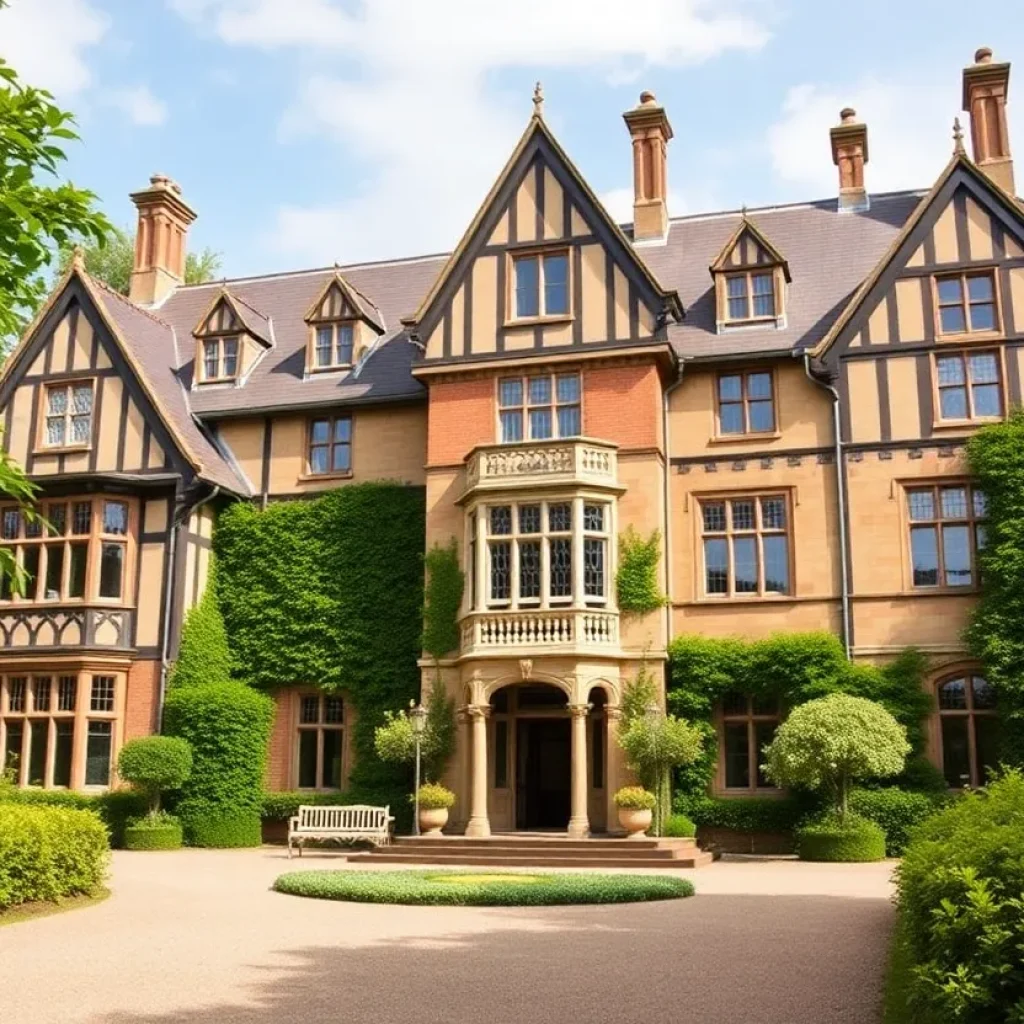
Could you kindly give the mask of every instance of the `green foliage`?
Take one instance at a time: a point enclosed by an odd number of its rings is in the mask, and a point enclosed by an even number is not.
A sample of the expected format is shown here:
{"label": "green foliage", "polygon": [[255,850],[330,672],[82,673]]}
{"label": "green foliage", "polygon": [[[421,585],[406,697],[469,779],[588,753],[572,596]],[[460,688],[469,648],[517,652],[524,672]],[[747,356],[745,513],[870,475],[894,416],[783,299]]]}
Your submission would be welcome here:
{"label": "green foliage", "polygon": [[124,844],[124,833],[127,821],[145,813],[147,808],[145,799],[141,793],[127,788],[117,789],[93,795],[70,790],[45,790],[33,788],[22,789],[0,785],[0,805],[5,804],[66,808],[91,811],[96,814],[108,829],[110,836],[110,843],[113,848],[121,848]]}
{"label": "green foliage", "polygon": [[[82,246],[85,268],[88,273],[121,294],[128,295],[131,275],[134,266],[135,234],[132,229],[110,226],[103,241],[92,242],[84,240]],[[185,284],[199,284],[212,280],[221,267],[221,254],[207,248],[199,252],[186,252]],[[69,241],[59,248],[59,272],[63,273],[71,262],[74,251],[74,243]]]}
{"label": "green foliage", "polygon": [[203,685],[212,682],[222,682],[231,677],[232,662],[224,620],[220,608],[215,571],[208,579],[207,586],[199,602],[188,611],[184,621],[178,657],[169,677],[169,688]]}
{"label": "green foliage", "polygon": [[129,741],[122,748],[118,757],[118,776],[138,789],[146,796],[152,818],[160,810],[160,796],[163,791],[179,789],[188,778],[192,768],[192,752],[187,742],[179,738],[167,736],[150,736]]}
{"label": "green foliage", "polygon": [[423,489],[386,483],[349,485],[314,499],[272,503],[264,511],[246,503],[237,503],[221,513],[214,540],[217,557],[217,589],[238,676],[251,685],[265,688],[314,683],[328,691],[344,691],[356,711],[354,768],[349,780],[350,796],[357,801],[408,807],[403,795],[410,791],[408,769],[386,764],[374,756],[374,733],[388,710],[405,706],[418,695],[423,597],[423,548],[425,505]]}
{"label": "green foliage", "polygon": [[276,891],[297,896],[353,902],[440,906],[533,906],[637,902],[681,898],[693,895],[693,885],[687,880],[666,875],[538,874],[486,874],[477,872],[397,871],[303,871],[282,875],[273,884]]}
{"label": "green foliage", "polygon": [[125,830],[125,848],[129,850],[168,850],[181,848],[183,839],[183,830],[179,819],[165,813],[161,813],[154,817],[147,817],[129,822]]}
{"label": "green foliage", "polygon": [[636,677],[626,682],[621,699],[621,729],[627,729],[635,722],[641,720],[655,708],[659,708],[657,684],[647,669],[646,662],[642,662]]}
{"label": "green foliage", "polygon": [[696,834],[696,826],[694,822],[684,814],[678,813],[673,813],[666,818],[662,834],[666,837],[683,838],[693,838]]}
{"label": "green foliage", "polygon": [[870,862],[884,859],[886,850],[886,835],[878,824],[853,814],[847,814],[842,818],[830,813],[820,820],[803,825],[797,831],[796,836],[798,857],[806,861],[833,862]]}
{"label": "green foliage", "polygon": [[[28,480],[23,469],[8,453],[4,448],[0,446],[0,495],[15,502],[29,521],[34,521],[35,517],[32,503],[39,489]],[[27,580],[23,566],[17,562],[14,547],[0,547],[0,576],[9,580],[11,588],[17,594],[24,595]],[[0,305],[2,305],[2,293],[0,293]],[[2,343],[2,331],[0,331],[0,343]],[[2,344],[0,344],[0,356],[2,356]],[[2,71],[2,60],[0,60],[0,71]]]}
{"label": "green foliage", "polygon": [[898,857],[903,854],[913,829],[937,811],[939,805],[935,799],[924,793],[907,791],[894,787],[877,789],[855,789],[850,793],[849,806],[851,812],[863,818],[874,822],[882,828],[886,838],[886,856]]}
{"label": "green foliage", "polygon": [[864,698],[837,693],[811,701],[796,708],[780,726],[766,754],[766,773],[779,786],[825,790],[831,796],[836,814],[842,819],[847,810],[849,788],[854,781],[897,775],[903,768],[909,749],[905,729],[880,705]]}
{"label": "green foliage", "polygon": [[171,689],[167,695],[164,720],[166,733],[187,740],[193,752],[193,772],[181,789],[175,810],[182,822],[187,843],[197,846],[258,846],[261,840],[260,816],[267,748],[275,708],[270,698],[238,682],[226,681]]}
{"label": "green foliage", "polygon": [[1000,1024],[1024,1020],[1024,864],[1024,774],[1011,770],[980,791],[966,793],[915,829],[896,875],[899,933],[910,968],[902,978],[911,1013],[907,1020],[934,1022],[961,1021],[970,1024]]}
{"label": "green foliage", "polygon": [[613,799],[616,805],[621,808],[636,810],[654,810],[657,800],[655,794],[641,787],[635,786],[621,787],[614,795]]}
{"label": "green foliage", "polygon": [[810,806],[806,795],[784,797],[714,798],[703,794],[695,796],[677,793],[674,803],[675,809],[689,816],[699,826],[730,829],[742,832],[787,832],[793,830],[807,816],[814,805]]}
{"label": "green foliage", "polygon": [[41,270],[53,261],[55,248],[78,236],[101,242],[110,225],[106,218],[94,209],[96,195],[59,180],[61,166],[66,160],[63,144],[77,139],[71,114],[56,106],[50,93],[21,84],[14,69],[0,58],[0,351],[4,347],[2,340],[19,336],[44,296],[47,286]]}
{"label": "green foliage", "polygon": [[31,806],[5,802],[0,804],[0,911],[28,902],[55,901],[68,896],[93,893],[101,885],[106,873],[109,857],[108,833],[98,816],[88,811],[52,806]]}
{"label": "green foliage", "polygon": [[345,793],[335,791],[327,792],[300,791],[280,791],[263,793],[260,817],[265,821],[285,821],[298,814],[299,807],[304,805],[343,806],[355,802]]}
{"label": "green foliage", "polygon": [[658,583],[658,571],[661,538],[660,531],[656,530],[645,540],[631,525],[619,536],[619,564],[616,576],[617,603],[621,611],[642,614],[653,612],[666,605],[666,597],[660,590]]}
{"label": "green foliage", "polygon": [[[425,777],[430,781],[441,778],[454,751],[456,736],[455,700],[447,694],[442,680],[438,674],[433,681],[427,704],[427,716],[424,731],[421,737],[421,757]],[[409,764],[415,760],[415,735],[410,714],[406,711],[394,712],[386,711],[384,723],[374,732],[374,751],[382,761],[395,764]]]}
{"label": "green foliage", "polygon": [[1024,763],[1024,411],[1017,409],[1006,422],[990,425],[977,432],[967,443],[967,457],[972,475],[987,498],[985,547],[979,554],[979,565],[983,584],[980,601],[976,605],[965,636],[971,649],[984,665],[987,679],[995,689],[1003,722],[1003,760],[1017,764]]}
{"label": "green foliage", "polygon": [[385,711],[383,724],[377,727],[374,736],[374,749],[378,758],[387,763],[400,764],[412,763],[415,757],[415,736],[411,718],[405,710],[397,712]]}
{"label": "green foliage", "polygon": [[435,658],[440,658],[459,647],[460,637],[457,620],[465,585],[464,576],[460,568],[457,543],[453,536],[445,547],[435,544],[425,556],[426,580],[423,637],[423,650]]}
{"label": "green foliage", "polygon": [[418,802],[420,809],[428,810],[441,809],[449,809],[455,804],[455,795],[452,791],[437,783],[424,783],[418,791]]}

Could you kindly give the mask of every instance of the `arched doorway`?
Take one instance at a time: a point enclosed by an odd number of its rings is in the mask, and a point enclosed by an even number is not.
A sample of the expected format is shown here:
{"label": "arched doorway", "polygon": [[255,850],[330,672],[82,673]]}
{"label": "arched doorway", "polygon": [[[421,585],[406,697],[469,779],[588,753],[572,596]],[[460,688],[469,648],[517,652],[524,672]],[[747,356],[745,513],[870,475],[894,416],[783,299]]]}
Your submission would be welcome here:
{"label": "arched doorway", "polygon": [[571,812],[571,722],[567,694],[555,685],[526,682],[504,687],[493,694],[490,701],[493,726],[493,778],[496,825],[521,830],[566,830]]}

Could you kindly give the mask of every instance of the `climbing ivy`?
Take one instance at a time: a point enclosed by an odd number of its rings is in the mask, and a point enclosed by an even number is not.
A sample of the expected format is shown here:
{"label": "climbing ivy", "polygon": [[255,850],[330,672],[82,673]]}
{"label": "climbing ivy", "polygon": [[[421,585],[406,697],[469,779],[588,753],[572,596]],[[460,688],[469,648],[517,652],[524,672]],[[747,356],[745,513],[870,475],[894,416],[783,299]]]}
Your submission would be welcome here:
{"label": "climbing ivy", "polygon": [[418,695],[423,597],[425,502],[423,489],[387,483],[349,485],[313,499],[275,503],[262,510],[248,504],[237,503],[221,514],[214,540],[218,564],[218,592],[238,677],[253,686],[268,689],[297,684],[344,692],[356,711],[354,768],[348,786],[353,799],[384,801],[398,807],[408,789],[403,770],[384,764],[374,755],[373,734],[388,708],[404,707]]}
{"label": "climbing ivy", "polygon": [[199,602],[189,610],[185,618],[178,657],[169,678],[170,688],[199,685],[212,681],[219,682],[230,678],[232,666],[231,657],[224,621],[219,607],[215,572],[211,572],[204,592]]}
{"label": "climbing ivy", "polygon": [[642,537],[631,525],[619,536],[619,564],[616,576],[617,601],[620,611],[643,614],[655,611],[665,605],[666,600],[658,585],[657,569],[660,558],[660,531],[656,530],[647,538]]}
{"label": "climbing ivy", "polygon": [[457,542],[453,536],[446,546],[435,544],[425,555],[426,581],[423,638],[423,650],[435,658],[440,658],[459,647],[460,639],[457,621],[464,590],[464,578],[459,562]]}

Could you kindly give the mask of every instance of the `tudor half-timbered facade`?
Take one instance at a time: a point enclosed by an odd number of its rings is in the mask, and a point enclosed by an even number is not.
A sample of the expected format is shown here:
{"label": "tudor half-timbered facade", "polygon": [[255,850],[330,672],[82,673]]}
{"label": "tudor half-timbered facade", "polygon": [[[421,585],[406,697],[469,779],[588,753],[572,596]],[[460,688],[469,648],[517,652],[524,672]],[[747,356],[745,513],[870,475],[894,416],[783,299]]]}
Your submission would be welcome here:
{"label": "tudor half-timbered facade", "polygon": [[[216,510],[226,501],[274,502],[366,480],[392,480],[426,488],[426,546],[456,538],[466,581],[458,649],[422,664],[426,686],[438,670],[460,709],[459,742],[448,780],[458,796],[452,826],[478,836],[494,830],[556,828],[578,835],[611,827],[613,791],[627,780],[615,738],[624,684],[644,662],[662,687],[668,641],[684,631],[723,637],[826,628],[842,637],[851,658],[882,662],[912,644],[929,654],[934,705],[928,752],[953,786],[979,781],[992,752],[993,695],[958,638],[978,591],[977,554],[985,539],[985,498],[967,476],[962,445],[980,424],[1002,420],[1021,400],[1024,335],[1024,216],[1015,195],[1005,111],[1010,67],[982,49],[962,74],[972,153],[957,130],[952,158],[929,189],[873,195],[867,187],[867,127],[847,108],[821,147],[839,169],[837,195],[809,203],[671,218],[667,206],[668,115],[649,92],[625,116],[634,170],[635,221],[616,225],[551,132],[538,93],[532,118],[455,251],[447,255],[184,286],[186,231],[195,216],[172,181],[159,175],[132,197],[140,216],[131,295],[118,297],[74,263],[5,367],[0,384],[6,447],[41,487],[42,527],[0,506],[0,543],[12,548],[30,580],[25,596],[0,588],[0,750],[17,756],[21,785],[86,788],[113,784],[112,759],[124,739],[157,729],[167,667],[174,659],[182,616],[205,588]],[[281,680],[267,784],[272,789],[343,787],[351,762],[344,695],[320,696],[313,681]],[[725,796],[770,792],[756,763],[782,709],[743,700],[719,708],[721,761],[713,788]],[[665,609],[638,617],[617,607],[618,538],[627,530],[662,533]]]}

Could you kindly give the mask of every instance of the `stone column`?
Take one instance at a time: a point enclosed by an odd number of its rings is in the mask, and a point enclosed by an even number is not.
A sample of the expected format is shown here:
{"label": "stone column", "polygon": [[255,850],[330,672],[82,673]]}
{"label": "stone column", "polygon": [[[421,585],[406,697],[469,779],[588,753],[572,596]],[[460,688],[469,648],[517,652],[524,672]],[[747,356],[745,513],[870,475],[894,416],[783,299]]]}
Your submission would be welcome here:
{"label": "stone column", "polygon": [[488,706],[472,705],[467,708],[467,712],[470,717],[472,738],[471,786],[470,815],[465,834],[471,837],[486,837],[491,834],[487,806],[488,791],[487,728]]}
{"label": "stone column", "polygon": [[616,706],[605,706],[606,724],[606,748],[605,771],[607,818],[606,828],[610,832],[619,831],[617,808],[614,802],[614,796],[621,785],[622,752],[618,742],[619,729],[622,713],[621,708]]}
{"label": "stone column", "polygon": [[582,838],[589,835],[588,798],[587,746],[586,737],[589,703],[568,705],[571,716],[571,814],[568,826],[568,835],[573,838]]}

